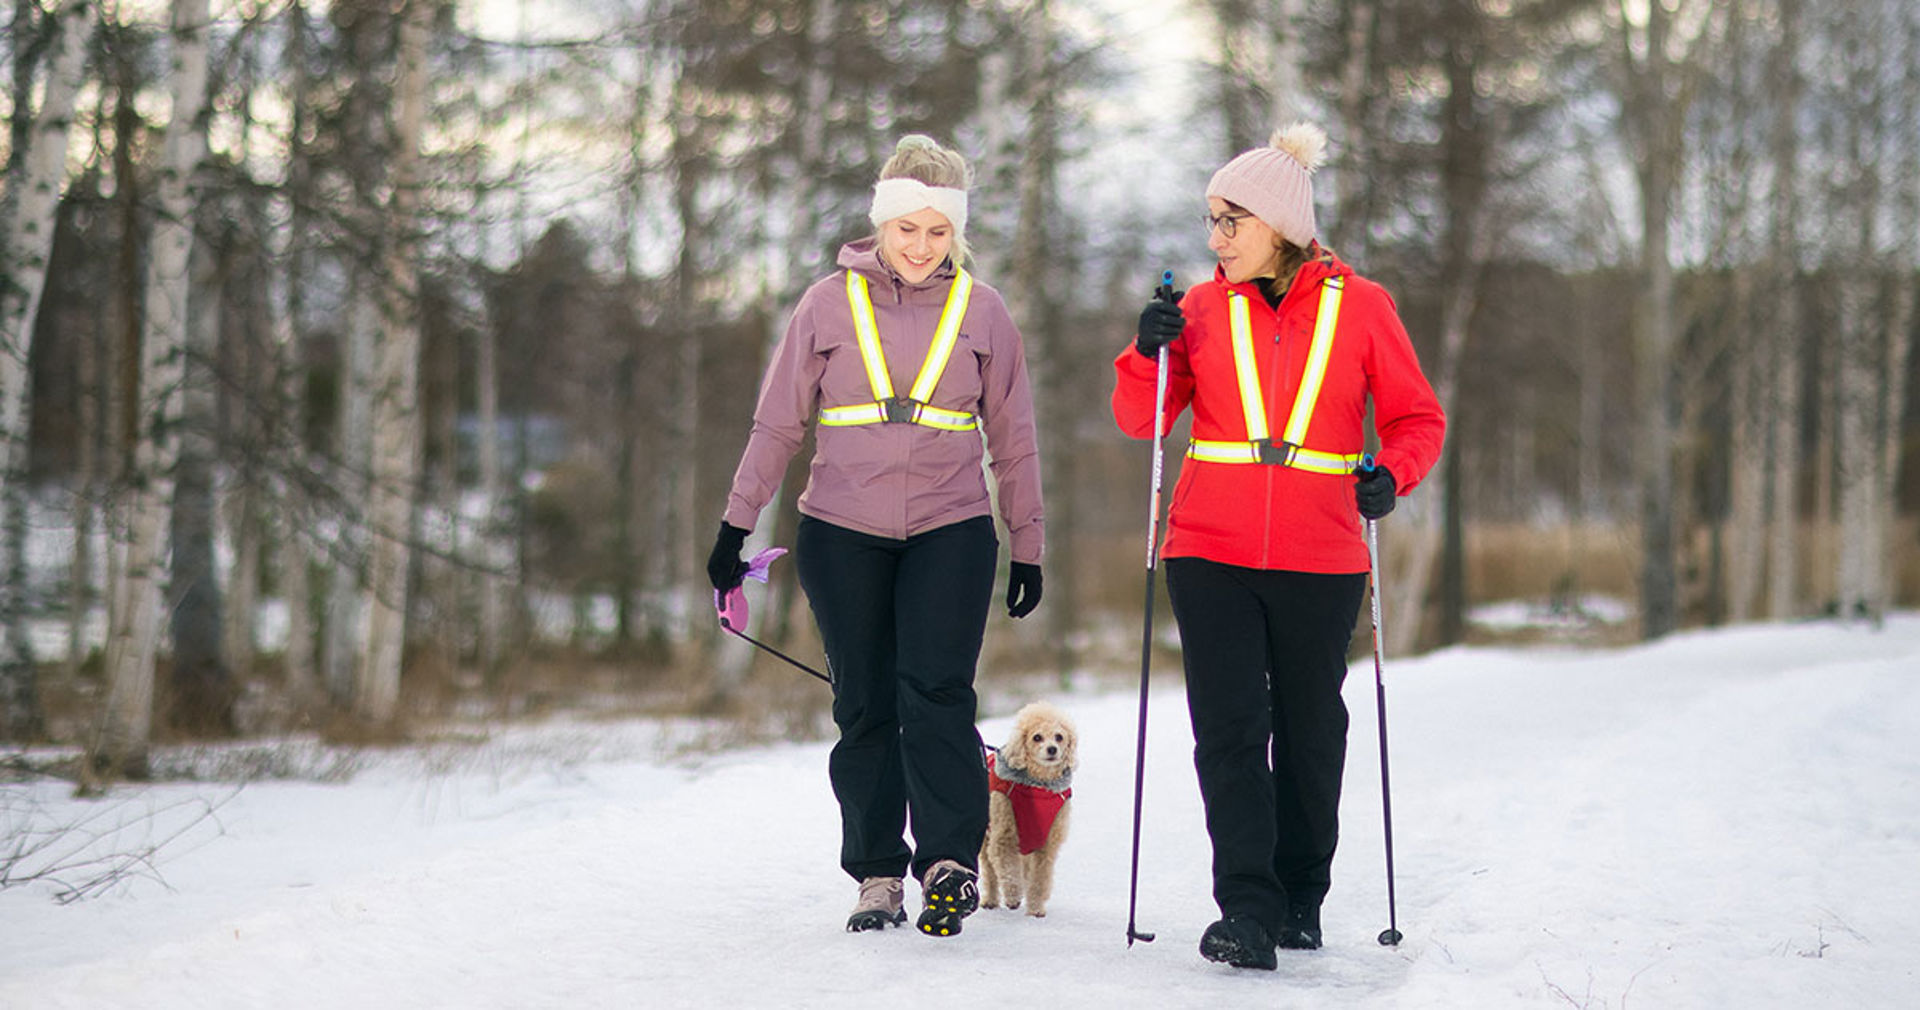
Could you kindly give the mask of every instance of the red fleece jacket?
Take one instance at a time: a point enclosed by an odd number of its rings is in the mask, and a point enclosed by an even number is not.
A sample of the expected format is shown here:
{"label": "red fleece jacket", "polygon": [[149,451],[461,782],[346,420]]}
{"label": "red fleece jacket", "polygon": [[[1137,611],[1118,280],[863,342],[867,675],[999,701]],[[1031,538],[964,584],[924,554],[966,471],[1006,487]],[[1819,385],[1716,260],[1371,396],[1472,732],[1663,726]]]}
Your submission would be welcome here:
{"label": "red fleece jacket", "polygon": [[[1181,337],[1170,344],[1166,431],[1184,409],[1193,408],[1191,438],[1242,442],[1249,437],[1238,388],[1229,321],[1228,294],[1234,290],[1248,296],[1257,370],[1272,434],[1283,432],[1305,369],[1325,277],[1345,275],[1344,295],[1324,383],[1303,443],[1310,449],[1355,454],[1364,448],[1364,425],[1369,396],[1381,445],[1375,460],[1392,472],[1402,496],[1420,484],[1440,455],[1445,417],[1387,292],[1323,250],[1319,258],[1304,265],[1276,310],[1269,307],[1254,282],[1230,286],[1221,272],[1188,292],[1181,303],[1187,323]],[[1171,502],[1164,557],[1197,557],[1250,568],[1336,574],[1368,571],[1369,565],[1351,477],[1272,465],[1215,463],[1182,458]],[[1121,430],[1137,439],[1152,437],[1157,363],[1130,345],[1115,359],[1114,417]],[[1170,457],[1185,449],[1169,445]]]}

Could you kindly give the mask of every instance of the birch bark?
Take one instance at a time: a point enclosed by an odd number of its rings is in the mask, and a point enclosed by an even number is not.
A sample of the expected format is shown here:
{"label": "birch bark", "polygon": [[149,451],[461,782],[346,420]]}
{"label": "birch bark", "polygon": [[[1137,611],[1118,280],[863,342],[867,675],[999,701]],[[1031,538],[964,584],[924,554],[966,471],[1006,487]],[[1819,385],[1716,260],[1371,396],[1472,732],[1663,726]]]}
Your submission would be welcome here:
{"label": "birch bark", "polygon": [[178,447],[177,425],[186,333],[195,177],[206,150],[205,102],[208,74],[208,0],[175,0],[171,9],[171,112],[164,138],[161,167],[155,188],[156,215],[147,275],[133,463],[113,533],[121,563],[110,596],[106,657],[107,701],[92,760],[95,769],[109,775],[145,776],[151,739],[156,659],[166,603],[163,596],[168,547],[166,540]]}

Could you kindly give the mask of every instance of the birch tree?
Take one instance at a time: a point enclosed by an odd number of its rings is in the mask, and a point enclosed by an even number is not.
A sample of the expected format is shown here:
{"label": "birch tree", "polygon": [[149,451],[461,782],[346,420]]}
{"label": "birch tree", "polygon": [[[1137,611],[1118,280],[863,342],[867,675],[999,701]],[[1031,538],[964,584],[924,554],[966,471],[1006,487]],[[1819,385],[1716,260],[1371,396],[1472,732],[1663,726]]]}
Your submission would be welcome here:
{"label": "birch tree", "polygon": [[311,608],[313,545],[302,486],[294,477],[306,467],[302,412],[306,374],[301,352],[304,343],[302,327],[311,225],[309,218],[314,186],[307,131],[312,115],[308,49],[312,32],[303,0],[291,0],[283,14],[290,121],[285,181],[281,199],[270,204],[282,226],[266,228],[263,238],[272,265],[267,303],[276,362],[276,413],[282,422],[276,439],[287,462],[273,471],[271,496],[277,504],[273,518],[279,533],[275,546],[281,593],[287,608],[288,620],[283,662],[283,685],[296,711],[309,712],[318,706],[322,693],[315,662],[318,633]]}
{"label": "birch tree", "polygon": [[1753,339],[1761,331],[1759,275],[1764,256],[1755,235],[1763,220],[1759,169],[1766,149],[1766,121],[1761,112],[1766,39],[1758,11],[1736,10],[1729,18],[1726,43],[1716,55],[1715,84],[1696,121],[1704,142],[1701,201],[1714,229],[1709,267],[1728,278],[1724,314],[1706,357],[1722,363],[1702,385],[1724,387],[1726,403],[1725,450],[1702,465],[1712,473],[1725,465],[1726,489],[1723,514],[1715,515],[1714,543],[1723,545],[1721,562],[1714,567],[1709,598],[1721,604],[1709,612],[1709,620],[1748,621],[1758,604],[1765,559],[1766,472],[1772,454],[1767,447],[1771,358],[1764,340]]}
{"label": "birch tree", "polygon": [[[1438,9],[1433,27],[1441,51],[1439,71],[1447,86],[1434,114],[1438,131],[1438,290],[1441,301],[1437,358],[1424,364],[1443,410],[1455,417],[1470,322],[1478,302],[1486,263],[1492,249],[1487,197],[1504,147],[1491,82],[1501,75],[1496,37],[1501,30],[1496,16],[1485,14],[1470,0],[1450,0]],[[1465,451],[1456,438],[1423,496],[1432,502],[1406,511],[1404,519],[1389,528],[1403,546],[1401,565],[1389,587],[1389,610],[1403,617],[1386,628],[1387,648],[1396,653],[1410,652],[1420,637],[1425,602],[1443,543],[1441,519],[1460,506],[1460,497],[1451,491],[1460,471],[1455,460]]]}
{"label": "birch tree", "polygon": [[417,222],[421,183],[420,142],[426,107],[426,49],[433,12],[430,0],[409,0],[401,15],[395,95],[394,149],[386,233],[385,284],[381,290],[381,338],[374,387],[372,424],[373,444],[369,513],[372,537],[367,584],[368,633],[354,696],[356,714],[376,727],[390,724],[396,716],[405,637],[415,493],[420,466],[421,423],[418,408],[418,377],[420,342]]}
{"label": "birch tree", "polygon": [[1762,265],[1768,282],[1767,309],[1758,333],[1767,360],[1769,420],[1766,427],[1770,461],[1764,493],[1768,515],[1766,614],[1776,622],[1798,616],[1799,479],[1801,472],[1799,437],[1803,402],[1800,339],[1796,226],[1800,218],[1798,117],[1801,101],[1800,35],[1802,0],[1776,0],[1778,34],[1768,60],[1769,107],[1772,111],[1767,126],[1772,179],[1768,197],[1768,253]]}
{"label": "birch tree", "polygon": [[106,668],[108,692],[103,722],[93,748],[92,766],[104,775],[145,775],[151,739],[156,659],[166,604],[163,595],[167,556],[166,539],[177,451],[177,426],[190,279],[189,268],[195,195],[191,189],[206,151],[205,99],[208,75],[208,0],[174,0],[170,14],[172,99],[155,193],[157,214],[151,244],[142,330],[137,439],[114,533],[122,560],[110,596]]}
{"label": "birch tree", "polygon": [[[162,714],[167,726],[196,736],[231,735],[234,691],[222,644],[222,594],[215,570],[215,459],[218,453],[218,407],[214,367],[218,356],[223,312],[220,278],[222,253],[212,241],[196,241],[189,259],[188,304],[178,374],[181,383],[170,521],[169,618],[172,658]],[[194,186],[195,191],[208,194],[209,185]]]}
{"label": "birch tree", "polygon": [[1719,0],[1679,0],[1674,4],[1617,0],[1612,12],[1615,37],[1614,79],[1619,103],[1620,129],[1631,156],[1640,204],[1639,292],[1635,316],[1636,435],[1634,440],[1642,548],[1640,583],[1641,635],[1649,640],[1676,630],[1680,619],[1676,554],[1675,477],[1674,472],[1675,406],[1670,385],[1678,333],[1672,241],[1676,196],[1688,154],[1687,118],[1702,73],[1698,57],[1721,5]]}
{"label": "birch tree", "polygon": [[[45,285],[59,195],[63,188],[71,123],[85,68],[86,44],[91,33],[91,8],[87,0],[67,0],[48,19],[47,28],[53,35],[39,108],[28,112],[25,89],[16,89],[14,128],[0,217],[0,639],[0,740],[24,740],[37,736],[42,727],[35,677],[35,663],[25,626],[27,585],[25,560],[28,366],[31,337]],[[15,36],[17,70],[31,77],[25,38]]]}
{"label": "birch tree", "polygon": [[1072,269],[1061,254],[1066,248],[1057,200],[1063,124],[1062,99],[1067,80],[1062,31],[1048,0],[1035,0],[1011,25],[1023,91],[1019,102],[1027,125],[1014,163],[1018,212],[1007,284],[1007,300],[1024,336],[1039,430],[1046,441],[1041,455],[1042,487],[1046,497],[1048,539],[1046,560],[1053,588],[1043,617],[1056,671],[1064,679],[1071,671],[1073,660],[1069,622],[1075,615],[1073,527],[1074,500],[1070,436],[1083,405],[1066,390],[1074,380],[1062,330],[1065,312],[1057,294],[1064,269]]}
{"label": "birch tree", "polygon": [[[1899,424],[1904,412],[1904,385],[1912,306],[1912,219],[1891,213],[1901,202],[1900,167],[1912,164],[1913,123],[1895,112],[1911,94],[1905,80],[1913,53],[1902,53],[1905,5],[1874,3],[1835,23],[1838,70],[1850,101],[1844,107],[1840,200],[1831,218],[1852,245],[1838,256],[1844,266],[1835,281],[1838,297],[1836,474],[1839,505],[1836,600],[1841,617],[1863,619],[1877,627],[1883,620],[1892,594],[1887,561],[1892,545],[1890,525]],[[1889,221],[1900,233],[1888,235]]]}

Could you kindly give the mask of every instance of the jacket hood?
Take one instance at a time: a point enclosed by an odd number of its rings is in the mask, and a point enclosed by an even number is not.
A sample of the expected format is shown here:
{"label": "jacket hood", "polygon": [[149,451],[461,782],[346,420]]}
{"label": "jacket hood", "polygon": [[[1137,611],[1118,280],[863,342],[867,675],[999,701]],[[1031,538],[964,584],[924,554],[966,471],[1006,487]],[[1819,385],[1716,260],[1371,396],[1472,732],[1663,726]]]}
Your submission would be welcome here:
{"label": "jacket hood", "polygon": [[907,283],[879,254],[879,238],[868,237],[842,245],[836,260],[838,267],[854,270],[866,276],[870,282],[885,282],[903,292],[936,291],[944,298],[946,289],[957,275],[957,269],[951,256],[943,261],[928,278],[918,284]]}

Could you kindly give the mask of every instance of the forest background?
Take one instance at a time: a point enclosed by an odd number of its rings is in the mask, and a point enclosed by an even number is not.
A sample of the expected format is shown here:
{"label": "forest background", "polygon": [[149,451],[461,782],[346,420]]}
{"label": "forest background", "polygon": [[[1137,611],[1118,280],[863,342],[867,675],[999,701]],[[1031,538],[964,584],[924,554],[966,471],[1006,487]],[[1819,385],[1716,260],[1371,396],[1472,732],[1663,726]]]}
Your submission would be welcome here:
{"label": "forest background", "polygon": [[[0,212],[0,742],[70,746],[86,780],[148,775],[154,742],[319,728],[339,740],[402,740],[452,716],[508,716],[560,706],[772,714],[788,733],[822,728],[825,691],[717,629],[702,569],[767,357],[797,294],[861,233],[874,170],[900,134],[925,131],[967,153],[978,169],[969,231],[980,275],[1004,292],[1024,333],[1039,405],[1048,525],[1045,603],[1025,622],[991,621],[986,676],[1128,669],[1139,640],[1149,449],[1116,433],[1105,406],[1114,357],[1163,267],[1189,285],[1211,271],[1198,216],[1211,169],[1296,117],[1323,123],[1333,142],[1316,184],[1323,241],[1392,292],[1451,420],[1443,465],[1382,527],[1389,649],[1396,654],[1494,634],[1469,618],[1478,603],[1528,599],[1589,639],[1656,638],[1682,626],[1822,616],[1871,622],[1920,599],[1920,414],[1912,399],[1920,246],[1920,6],[1901,0],[1823,6],[1798,0],[633,0],[160,3],[15,0],[0,57],[9,79]],[[793,655],[819,655],[789,564],[754,601],[756,636]],[[754,540],[790,546],[805,450]]]}

